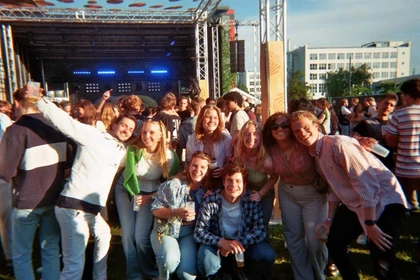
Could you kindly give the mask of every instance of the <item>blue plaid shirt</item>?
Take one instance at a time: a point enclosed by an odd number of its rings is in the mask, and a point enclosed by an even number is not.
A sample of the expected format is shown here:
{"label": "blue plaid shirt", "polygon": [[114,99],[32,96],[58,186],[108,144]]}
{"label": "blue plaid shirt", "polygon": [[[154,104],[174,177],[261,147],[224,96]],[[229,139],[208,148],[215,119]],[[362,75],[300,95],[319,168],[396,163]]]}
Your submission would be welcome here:
{"label": "blue plaid shirt", "polygon": [[[204,244],[218,247],[219,241],[223,238],[220,227],[220,221],[222,206],[222,197],[221,190],[218,190],[205,199],[201,206],[200,213],[197,219],[194,235],[196,242]],[[249,197],[251,192],[247,191],[241,198],[241,209],[242,215],[238,241],[246,248],[251,245],[257,244],[266,238],[266,231],[263,220],[263,215],[260,204],[259,202],[251,201]]]}

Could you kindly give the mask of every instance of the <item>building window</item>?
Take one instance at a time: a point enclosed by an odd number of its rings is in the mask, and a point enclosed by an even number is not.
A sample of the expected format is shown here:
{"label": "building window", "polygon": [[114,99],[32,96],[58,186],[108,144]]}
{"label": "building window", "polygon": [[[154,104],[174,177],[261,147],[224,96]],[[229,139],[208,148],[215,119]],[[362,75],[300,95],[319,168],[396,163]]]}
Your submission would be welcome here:
{"label": "building window", "polygon": [[346,55],[346,59],[349,59],[354,57],[354,54],[352,53],[347,53]]}
{"label": "building window", "polygon": [[336,53],[329,53],[328,55],[328,59],[331,60],[335,60],[336,58]]}
{"label": "building window", "polygon": [[338,53],[337,55],[337,59],[340,60],[344,60],[345,58],[345,54],[343,53]]}
{"label": "building window", "polygon": [[317,64],[310,64],[310,70],[317,70]]}
{"label": "building window", "polygon": [[382,62],[381,64],[381,68],[385,69],[389,68],[389,62]]}
{"label": "building window", "polygon": [[363,59],[363,53],[356,53],[355,55],[355,59]]}
{"label": "building window", "polygon": [[326,84],[322,83],[318,85],[318,92],[320,93],[324,93],[325,91],[325,85]]}
{"label": "building window", "polygon": [[326,70],[327,68],[326,63],[320,63],[319,66],[319,70]]}
{"label": "building window", "polygon": [[390,56],[389,52],[383,52],[382,54],[382,58],[385,59],[389,58],[389,54]]}
{"label": "building window", "polygon": [[378,79],[380,77],[380,73],[378,72],[374,72],[372,75],[373,79]]}
{"label": "building window", "polygon": [[338,69],[344,68],[344,63],[338,63],[337,66]]}
{"label": "building window", "polygon": [[310,80],[317,80],[317,76],[319,76],[315,73],[310,73]]}
{"label": "building window", "polygon": [[372,68],[372,63],[370,62],[366,63],[365,62],[366,65],[367,70],[368,69]]}
{"label": "building window", "polygon": [[388,78],[388,72],[382,72],[381,74],[381,78]]}
{"label": "building window", "polygon": [[310,92],[313,94],[317,93],[317,84],[311,84],[310,87]]}
{"label": "building window", "polygon": [[336,64],[334,63],[328,63],[328,70],[335,70]]}
{"label": "building window", "polygon": [[318,55],[316,54],[310,54],[310,60],[317,60],[318,59]]}
{"label": "building window", "polygon": [[326,60],[327,55],[325,54],[327,53],[320,53],[319,56],[319,60]]}
{"label": "building window", "polygon": [[319,74],[319,80],[325,80],[327,75],[325,74],[327,73],[321,73],[323,74]]}
{"label": "building window", "polygon": [[397,63],[395,62],[390,62],[390,68],[396,68],[397,67]]}
{"label": "building window", "polygon": [[353,64],[355,68],[360,68],[362,65],[362,63],[357,63]]}
{"label": "building window", "polygon": [[391,58],[397,58],[397,52],[391,52],[390,57]]}
{"label": "building window", "polygon": [[371,59],[372,55],[372,53],[364,53],[364,59]]}
{"label": "building window", "polygon": [[395,78],[396,76],[396,72],[390,72],[389,78],[390,77],[391,78]]}
{"label": "building window", "polygon": [[375,62],[372,64],[372,68],[376,69],[380,68],[380,62]]}
{"label": "building window", "polygon": [[374,52],[373,55],[373,59],[380,59],[380,54],[382,53],[378,52]]}

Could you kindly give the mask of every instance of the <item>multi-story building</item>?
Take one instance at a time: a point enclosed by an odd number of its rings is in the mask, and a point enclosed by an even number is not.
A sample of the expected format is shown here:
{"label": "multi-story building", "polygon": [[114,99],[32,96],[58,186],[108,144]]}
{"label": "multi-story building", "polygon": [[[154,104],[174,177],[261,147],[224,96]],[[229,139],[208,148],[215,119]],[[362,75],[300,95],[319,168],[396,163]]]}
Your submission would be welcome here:
{"label": "multi-story building", "polygon": [[402,77],[411,75],[410,74],[411,43],[398,41],[380,41],[373,42],[357,47],[325,48],[318,47],[316,48],[311,48],[305,45],[294,50],[288,53],[288,73],[291,74],[299,70],[304,74],[305,83],[310,87],[310,91],[314,99],[325,96],[325,78],[328,72],[336,71],[341,68],[349,70],[351,66],[357,68],[365,64],[372,75],[372,82],[376,82],[381,80]]}
{"label": "multi-story building", "polygon": [[254,99],[261,100],[261,83],[260,72],[256,72],[244,71],[246,72],[242,72],[238,73],[238,79],[237,83],[245,85],[249,91],[250,94],[256,98]]}

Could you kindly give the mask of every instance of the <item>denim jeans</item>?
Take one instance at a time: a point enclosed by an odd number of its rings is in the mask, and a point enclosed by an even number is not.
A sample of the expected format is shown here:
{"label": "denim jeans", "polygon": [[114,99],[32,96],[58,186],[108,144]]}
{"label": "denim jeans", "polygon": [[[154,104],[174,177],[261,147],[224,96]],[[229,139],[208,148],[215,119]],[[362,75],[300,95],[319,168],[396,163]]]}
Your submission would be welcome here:
{"label": "denim jeans", "polygon": [[5,182],[4,180],[0,179],[0,196],[1,200],[0,205],[0,237],[1,243],[5,256],[6,260],[12,260],[12,196],[10,183]]}
{"label": "denim jeans", "polygon": [[145,277],[153,278],[158,276],[159,274],[155,259],[155,256],[151,245],[150,236],[152,230],[153,220],[153,215],[151,209],[151,203],[147,205],[141,206],[139,211],[133,211],[133,204],[132,199],[126,189],[118,182],[115,189],[115,200],[121,226],[121,231],[123,247],[126,260],[126,279],[142,279]]}
{"label": "denim jeans", "polygon": [[264,224],[266,227],[266,228],[268,232],[268,227],[270,219],[271,219],[273,207],[274,198],[275,194],[274,190],[270,190],[266,193],[265,197],[264,195],[260,201],[260,204],[263,212],[264,220]]}
{"label": "denim jeans", "polygon": [[16,280],[30,280],[35,279],[32,263],[32,254],[33,244],[36,232],[39,225],[39,238],[41,253],[41,261],[43,269],[42,275],[42,279],[51,280],[59,280],[60,272],[59,246],[60,234],[59,227],[53,210],[53,206],[31,209],[20,209],[14,208],[12,212],[13,256],[13,265]]}
{"label": "denim jeans", "polygon": [[193,236],[194,226],[181,226],[179,237],[175,238],[170,236],[163,236],[159,242],[155,228],[152,232],[151,237],[152,246],[156,255],[156,259],[160,274],[159,279],[162,280],[164,279],[169,280],[172,273],[176,271],[176,273],[179,279],[184,280],[196,279],[197,271],[197,245]]}
{"label": "denim jeans", "polygon": [[290,256],[293,273],[296,280],[311,279],[325,279],[323,271],[327,263],[327,246],[317,237],[315,229],[316,225],[324,221],[327,217],[327,199],[326,194],[320,194],[313,185],[301,186],[295,186],[287,184],[280,180],[278,186],[279,206],[280,204],[285,239],[287,243]]}
{"label": "denim jeans", "polygon": [[[275,252],[266,240],[249,246],[245,249],[244,255],[245,259],[245,271],[255,276],[253,279],[271,279],[271,267],[275,260]],[[219,248],[217,247],[201,244],[199,248],[197,259],[197,264],[199,272],[203,277],[208,277],[217,273],[221,267],[222,258],[218,256],[217,252]]]}
{"label": "denim jeans", "polygon": [[80,210],[63,208],[55,206],[55,213],[60,226],[62,239],[62,250],[64,267],[60,277],[61,280],[77,280],[82,278],[85,260],[85,250],[91,233],[95,239],[94,248],[94,255],[93,274],[92,279],[97,280],[102,280],[107,279],[107,256],[111,238],[111,234],[109,226],[100,214],[94,215]]}

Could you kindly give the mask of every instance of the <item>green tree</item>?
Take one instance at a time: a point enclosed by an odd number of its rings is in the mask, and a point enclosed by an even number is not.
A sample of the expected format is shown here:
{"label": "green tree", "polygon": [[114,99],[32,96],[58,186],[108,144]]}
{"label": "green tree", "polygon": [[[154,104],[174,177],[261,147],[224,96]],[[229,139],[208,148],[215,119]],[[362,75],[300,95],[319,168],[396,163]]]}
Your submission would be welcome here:
{"label": "green tree", "polygon": [[367,94],[371,93],[370,85],[371,81],[371,74],[365,63],[363,65],[357,68],[353,67],[351,68],[351,72],[342,68],[338,69],[338,70],[327,73],[327,77],[325,79],[326,89],[326,93],[327,97],[336,97],[353,96],[357,96],[362,93]]}
{"label": "green tree", "polygon": [[249,93],[249,91],[246,85],[244,84],[237,84],[237,86],[236,87],[241,90],[245,92]]}
{"label": "green tree", "polygon": [[221,53],[220,57],[221,65],[220,64],[221,70],[221,81],[222,93],[224,93],[230,90],[232,86],[236,83],[236,73],[231,73],[230,62],[230,52],[229,35],[227,31],[222,27],[220,27],[220,29]]}
{"label": "green tree", "polygon": [[304,80],[304,76],[302,72],[298,70],[289,76],[287,90],[288,100],[291,100],[297,98],[304,97],[309,99],[310,98],[309,93],[309,87],[305,84]]}

